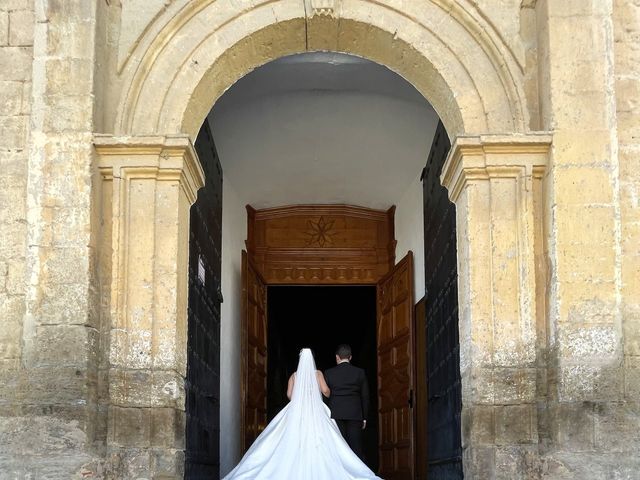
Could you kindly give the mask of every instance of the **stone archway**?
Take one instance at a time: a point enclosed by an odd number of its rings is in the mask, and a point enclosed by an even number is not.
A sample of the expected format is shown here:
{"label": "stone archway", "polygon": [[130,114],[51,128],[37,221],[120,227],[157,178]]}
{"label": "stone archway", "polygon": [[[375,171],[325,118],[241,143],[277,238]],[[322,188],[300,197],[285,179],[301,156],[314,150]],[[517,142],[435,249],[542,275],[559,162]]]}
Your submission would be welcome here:
{"label": "stone archway", "polygon": [[140,42],[135,53],[124,66],[122,95],[112,121],[115,134],[187,134],[193,139],[211,106],[234,82],[255,68],[278,58],[297,53],[328,50],[360,56],[386,66],[412,83],[436,109],[450,135],[525,132],[530,121],[526,105],[522,67],[514,54],[487,20],[455,0],[436,0],[408,3],[402,11],[389,2],[366,0],[319,1],[263,0],[246,9],[220,6],[212,0],[188,2],[178,11],[160,17]]}
{"label": "stone archway", "polygon": [[[542,285],[542,177],[551,140],[547,135],[526,133],[532,117],[527,108],[522,65],[491,24],[460,0],[433,0],[407,3],[401,11],[393,3],[373,0],[264,0],[247,9],[210,0],[197,0],[164,12],[149,26],[124,64],[117,104],[107,112],[111,134],[94,137],[102,179],[102,218],[114,228],[103,231],[101,249],[113,252],[104,277],[111,278],[110,391],[110,426],[128,422],[130,408],[141,409],[180,431],[184,398],[183,381],[186,365],[186,256],[189,207],[204,178],[191,143],[211,106],[236,80],[260,65],[286,55],[308,51],[329,50],[361,56],[387,66],[413,84],[434,105],[454,143],[441,178],[457,208],[459,267],[460,338],[463,403],[464,468],[472,477],[501,467],[494,452],[505,445],[518,461],[529,461],[537,452],[535,345],[541,313],[535,297]],[[179,476],[183,438],[178,434],[162,436],[147,469],[163,464],[162,475]],[[109,452],[122,463],[132,445],[110,432]],[[524,423],[512,434],[496,428],[496,417]],[[515,385],[507,404],[495,394],[504,384]],[[493,336],[498,328],[507,330],[505,335]]]}

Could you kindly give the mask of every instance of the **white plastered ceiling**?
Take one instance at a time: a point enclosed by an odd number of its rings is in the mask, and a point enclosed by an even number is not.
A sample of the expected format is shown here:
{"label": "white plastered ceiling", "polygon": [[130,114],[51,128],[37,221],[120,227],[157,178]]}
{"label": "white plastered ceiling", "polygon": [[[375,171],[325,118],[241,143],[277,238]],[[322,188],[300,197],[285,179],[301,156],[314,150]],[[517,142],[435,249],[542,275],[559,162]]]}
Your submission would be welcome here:
{"label": "white plastered ceiling", "polygon": [[425,163],[438,119],[437,115],[425,99],[406,81],[385,67],[356,57],[332,53],[309,53],[284,58],[260,67],[240,80],[223,95],[214,107],[209,117],[225,176],[244,202],[258,208],[291,204],[351,204],[384,209],[398,202],[419,174]]}

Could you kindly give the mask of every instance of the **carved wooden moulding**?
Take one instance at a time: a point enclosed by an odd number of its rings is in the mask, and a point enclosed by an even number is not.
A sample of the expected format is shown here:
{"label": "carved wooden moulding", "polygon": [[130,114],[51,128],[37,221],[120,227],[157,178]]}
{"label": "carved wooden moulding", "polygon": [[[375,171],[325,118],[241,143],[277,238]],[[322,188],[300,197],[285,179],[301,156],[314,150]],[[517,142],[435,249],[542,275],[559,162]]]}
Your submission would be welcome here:
{"label": "carved wooden moulding", "polygon": [[247,205],[248,219],[247,252],[268,284],[374,284],[392,268],[395,262],[394,207],[384,211],[346,205],[299,205],[256,210]]}

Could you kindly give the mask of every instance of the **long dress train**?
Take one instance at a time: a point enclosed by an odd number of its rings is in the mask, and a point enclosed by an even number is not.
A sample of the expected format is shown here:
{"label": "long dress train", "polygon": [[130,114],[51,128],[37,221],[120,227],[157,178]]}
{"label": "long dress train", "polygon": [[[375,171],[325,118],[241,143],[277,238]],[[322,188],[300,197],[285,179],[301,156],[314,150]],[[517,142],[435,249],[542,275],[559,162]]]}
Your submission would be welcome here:
{"label": "long dress train", "polygon": [[222,480],[380,480],[352,451],[342,436],[334,420],[330,419],[330,409],[323,403],[316,376],[316,366],[310,349],[302,349],[300,357],[291,402],[281,410],[260,435],[246,453],[240,463]]}

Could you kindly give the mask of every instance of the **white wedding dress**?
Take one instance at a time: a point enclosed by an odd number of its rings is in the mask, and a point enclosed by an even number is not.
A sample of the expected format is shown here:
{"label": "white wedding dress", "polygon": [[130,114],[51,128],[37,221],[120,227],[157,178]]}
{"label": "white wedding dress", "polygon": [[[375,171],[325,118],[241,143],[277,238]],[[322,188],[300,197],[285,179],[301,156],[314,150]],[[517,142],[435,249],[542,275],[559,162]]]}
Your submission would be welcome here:
{"label": "white wedding dress", "polygon": [[237,466],[222,480],[362,480],[379,479],[352,451],[342,436],[334,420],[330,418],[330,409],[323,403],[316,375],[316,366],[310,349],[302,349],[300,356],[291,402],[279,412],[255,441]]}

